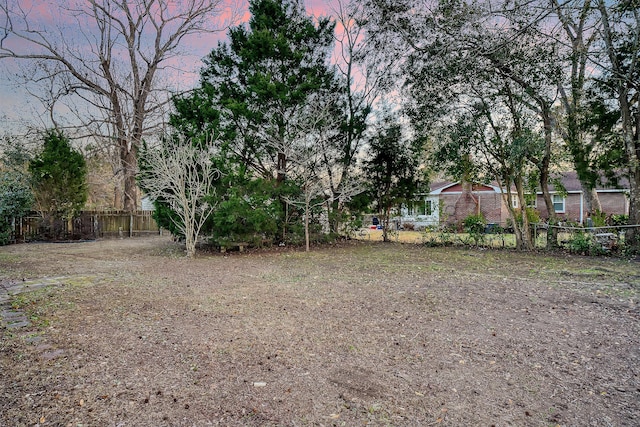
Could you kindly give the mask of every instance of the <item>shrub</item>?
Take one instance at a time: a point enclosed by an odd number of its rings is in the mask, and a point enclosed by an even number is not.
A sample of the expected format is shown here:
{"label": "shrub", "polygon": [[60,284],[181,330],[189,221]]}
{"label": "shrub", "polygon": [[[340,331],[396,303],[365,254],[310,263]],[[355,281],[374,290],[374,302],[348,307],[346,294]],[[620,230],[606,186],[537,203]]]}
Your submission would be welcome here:
{"label": "shrub", "polygon": [[618,226],[627,225],[628,223],[629,217],[628,215],[620,214],[612,214],[608,219],[608,225],[614,226]]}
{"label": "shrub", "polygon": [[482,213],[477,215],[470,215],[463,220],[463,224],[464,230],[474,241],[477,246],[484,238],[484,232],[486,225],[486,221]]}
{"label": "shrub", "polygon": [[583,255],[600,255],[605,252],[601,245],[595,240],[591,234],[578,231],[572,235],[568,241],[568,245],[570,252]]}
{"label": "shrub", "polygon": [[49,132],[45,135],[43,151],[29,162],[35,201],[39,211],[46,215],[50,215],[54,218],[66,219],[74,216],[84,205],[87,199],[88,193],[86,178],[87,172],[86,162],[82,154],[72,148],[69,139],[61,132],[54,130]]}
{"label": "shrub", "polygon": [[[529,207],[526,208],[526,213],[529,224],[539,223],[541,219],[540,214],[536,209]],[[521,226],[523,225],[523,218],[521,209],[516,209],[516,219],[517,223]]]}
{"label": "shrub", "polygon": [[605,213],[600,211],[596,211],[591,217],[593,222],[593,226],[596,227],[601,227],[606,226],[606,223],[607,217]]}
{"label": "shrub", "polygon": [[0,172],[0,245],[4,245],[10,243],[13,229],[13,220],[22,216],[30,209],[32,202],[32,195],[28,185],[26,177],[16,172],[8,171],[6,172]]}
{"label": "shrub", "polygon": [[570,252],[580,254],[585,254],[589,253],[591,245],[591,236],[582,232],[577,232],[570,237],[568,241],[568,245]]}
{"label": "shrub", "polygon": [[470,215],[465,218],[463,222],[464,231],[470,234],[477,233],[483,233],[486,225],[486,221],[481,213],[477,215]]}

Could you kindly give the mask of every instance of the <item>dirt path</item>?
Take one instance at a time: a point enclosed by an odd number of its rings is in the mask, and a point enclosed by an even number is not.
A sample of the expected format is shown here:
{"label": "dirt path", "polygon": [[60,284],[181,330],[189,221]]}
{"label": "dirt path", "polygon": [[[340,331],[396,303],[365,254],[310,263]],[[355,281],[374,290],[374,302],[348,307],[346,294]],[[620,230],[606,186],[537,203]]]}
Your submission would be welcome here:
{"label": "dirt path", "polygon": [[70,244],[33,244],[0,248],[0,281],[6,285],[58,276],[61,285],[13,296],[10,309],[23,311],[30,324],[20,328],[3,329],[0,350],[0,425],[229,426],[263,425],[524,426],[635,426],[640,418],[640,312],[637,305],[640,287],[640,266],[635,262],[617,260],[359,242],[316,250],[308,254],[287,248],[240,254],[205,254],[192,261],[182,258],[182,249],[163,237]]}

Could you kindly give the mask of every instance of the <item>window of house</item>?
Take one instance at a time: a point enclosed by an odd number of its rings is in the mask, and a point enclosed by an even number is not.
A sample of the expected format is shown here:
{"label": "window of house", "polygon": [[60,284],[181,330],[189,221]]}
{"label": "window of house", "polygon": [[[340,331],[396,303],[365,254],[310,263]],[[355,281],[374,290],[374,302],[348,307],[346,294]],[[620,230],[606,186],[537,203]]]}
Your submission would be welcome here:
{"label": "window of house", "polygon": [[563,196],[557,195],[553,195],[553,199],[554,211],[557,213],[564,213],[565,211],[565,199]]}
{"label": "window of house", "polygon": [[519,205],[518,202],[518,198],[517,194],[512,194],[511,197],[511,203],[513,208],[517,209]]}
{"label": "window of house", "polygon": [[433,211],[433,201],[431,200],[425,200],[425,215],[432,215]]}
{"label": "window of house", "polygon": [[535,194],[526,194],[525,197],[526,203],[527,201],[527,206],[531,208],[537,208],[537,195]]}

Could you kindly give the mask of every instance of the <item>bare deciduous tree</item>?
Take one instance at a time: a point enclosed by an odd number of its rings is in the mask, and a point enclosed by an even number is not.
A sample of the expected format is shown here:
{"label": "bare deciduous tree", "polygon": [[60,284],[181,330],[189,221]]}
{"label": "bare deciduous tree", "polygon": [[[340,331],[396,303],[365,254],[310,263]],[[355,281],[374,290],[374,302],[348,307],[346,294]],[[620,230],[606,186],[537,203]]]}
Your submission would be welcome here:
{"label": "bare deciduous tree", "polygon": [[[385,80],[388,76],[391,66],[382,52],[374,46],[368,46],[365,42],[365,29],[363,25],[366,21],[367,7],[357,0],[337,0],[332,13],[338,24],[336,34],[336,68],[344,82],[344,124],[335,126],[341,126],[342,132],[326,142],[324,161],[329,188],[331,192],[330,200],[331,216],[330,227],[332,232],[340,232],[344,206],[353,196],[364,190],[356,178],[358,174],[358,158],[363,152],[367,122],[370,117],[373,104],[388,84]],[[327,155],[332,152],[332,156]]]}
{"label": "bare deciduous tree", "polygon": [[211,160],[214,145],[209,143],[204,146],[197,146],[187,141],[181,141],[176,144],[166,144],[160,149],[146,150],[143,159],[146,166],[139,177],[141,186],[152,199],[160,200],[168,204],[179,219],[173,222],[176,227],[185,237],[187,257],[193,257],[196,252],[196,244],[202,227],[216,207],[213,201],[214,184],[221,174]]}
{"label": "bare deciduous tree", "polygon": [[172,67],[179,68],[178,54],[181,43],[190,35],[218,30],[221,26],[220,17],[226,2],[222,0],[188,0],[177,2],[166,0],[91,0],[79,2],[68,0],[55,6],[59,11],[58,25],[38,19],[35,8],[27,9],[21,1],[3,0],[0,4],[0,59],[26,60],[31,72],[25,77],[37,85],[45,85],[51,116],[55,121],[56,104],[64,100],[66,107],[81,117],[85,129],[90,129],[92,135],[113,144],[119,160],[123,185],[124,208],[131,211],[137,209],[137,188],[135,178],[138,166],[138,153],[142,139],[156,131],[170,96],[166,86],[158,83],[162,75]]}
{"label": "bare deciduous tree", "polygon": [[[287,173],[291,178],[300,184],[301,194],[299,198],[286,198],[285,202],[304,208],[306,250],[309,251],[309,220],[313,209],[325,204],[328,217],[335,202],[342,205],[364,190],[363,185],[356,185],[355,178],[346,176],[342,147],[334,145],[335,139],[341,135],[340,128],[342,117],[335,112],[339,105],[340,95],[324,93],[311,97],[298,116],[289,118],[289,134],[292,142],[286,148],[272,141],[272,148],[285,152],[289,161]],[[336,192],[334,187],[336,177],[340,178],[340,191]]]}

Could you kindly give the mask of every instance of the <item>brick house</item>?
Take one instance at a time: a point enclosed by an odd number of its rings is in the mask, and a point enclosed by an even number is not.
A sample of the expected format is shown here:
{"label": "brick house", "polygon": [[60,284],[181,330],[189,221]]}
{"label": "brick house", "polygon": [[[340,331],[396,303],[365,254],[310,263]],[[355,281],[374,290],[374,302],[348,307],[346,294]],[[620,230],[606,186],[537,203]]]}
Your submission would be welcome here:
{"label": "brick house", "polygon": [[[407,216],[414,220],[417,225],[457,224],[463,221],[467,216],[481,213],[488,223],[494,223],[505,226],[509,217],[508,209],[504,202],[503,190],[495,184],[464,184],[460,182],[436,182],[431,185],[429,194],[418,196],[411,207],[404,210],[403,216]],[[575,172],[566,172],[561,174],[561,181],[566,190],[566,197],[550,185],[551,196],[557,213],[561,219],[582,223],[586,217],[584,198],[580,183]],[[616,214],[629,214],[628,183],[627,179],[620,179],[620,188],[603,185],[596,188],[603,210],[607,215]],[[533,207],[539,211],[543,220],[547,219],[545,204],[541,192],[537,192]],[[513,193],[511,202],[515,208],[519,208],[517,197]]]}
{"label": "brick house", "polygon": [[430,185],[430,194],[418,196],[411,207],[402,214],[414,219],[417,226],[425,225],[456,224],[461,222],[470,215],[482,214],[488,223],[493,223],[505,225],[509,216],[508,211],[503,201],[503,195],[501,190],[497,185],[474,184],[455,182],[437,182]]}
{"label": "brick house", "polygon": [[[566,191],[566,196],[559,194],[553,186],[550,186],[550,191],[556,213],[562,219],[579,223],[583,223],[586,218],[586,211],[583,192],[576,172],[563,172],[561,175],[561,181]],[[596,189],[603,211],[606,215],[619,214],[629,215],[629,181],[625,178],[620,178],[619,187],[616,188],[606,183],[597,185]],[[536,207],[544,220],[549,216],[546,214],[545,203],[541,192],[537,192],[534,208]]]}

